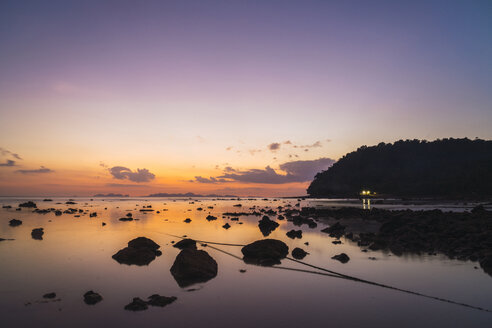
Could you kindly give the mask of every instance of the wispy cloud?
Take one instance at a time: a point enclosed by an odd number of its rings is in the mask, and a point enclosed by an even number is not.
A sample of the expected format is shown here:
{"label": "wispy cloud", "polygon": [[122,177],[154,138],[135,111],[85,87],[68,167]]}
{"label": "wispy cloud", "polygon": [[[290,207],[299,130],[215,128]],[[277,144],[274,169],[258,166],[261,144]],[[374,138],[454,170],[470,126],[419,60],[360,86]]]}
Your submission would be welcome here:
{"label": "wispy cloud", "polygon": [[52,173],[55,171],[48,168],[46,168],[43,166],[42,166],[38,169],[24,169],[16,170],[15,172],[23,174],[37,174],[48,173]]}
{"label": "wispy cloud", "polygon": [[128,168],[120,166],[115,166],[109,169],[110,174],[116,179],[123,180],[127,179],[128,180],[139,183],[142,182],[147,182],[153,180],[156,176],[147,169],[138,169],[135,171],[133,171]]}
{"label": "wispy cloud", "polygon": [[6,149],[0,147],[0,154],[3,156],[7,156],[5,157],[12,156],[14,158],[19,159],[17,160],[22,160],[22,158],[16,153],[14,153]]}
{"label": "wispy cloud", "polygon": [[107,183],[106,186],[108,187],[112,187],[131,188],[136,187],[140,188],[145,187],[143,188],[148,187],[148,185],[142,184],[125,184],[111,183]]}

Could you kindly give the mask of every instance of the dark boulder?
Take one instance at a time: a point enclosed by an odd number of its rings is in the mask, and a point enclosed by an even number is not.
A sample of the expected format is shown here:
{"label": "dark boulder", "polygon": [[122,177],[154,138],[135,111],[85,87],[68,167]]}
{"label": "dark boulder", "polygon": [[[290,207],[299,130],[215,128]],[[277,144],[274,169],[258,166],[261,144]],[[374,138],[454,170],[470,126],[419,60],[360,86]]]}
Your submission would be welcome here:
{"label": "dark boulder", "polygon": [[217,220],[217,217],[210,215],[209,214],[206,218],[207,221],[210,221]]}
{"label": "dark boulder", "polygon": [[124,221],[122,222],[127,221],[133,221],[133,217],[129,216],[131,217],[124,217],[119,219],[119,221]]}
{"label": "dark boulder", "polygon": [[29,202],[22,203],[17,206],[19,207],[34,208],[38,207],[37,206],[34,202],[30,201],[27,201]]}
{"label": "dark boulder", "polygon": [[229,223],[227,223],[222,226],[222,227],[227,230],[228,229],[231,227]]}
{"label": "dark boulder", "polygon": [[18,226],[22,224],[22,221],[21,220],[13,219],[9,221],[9,225],[13,227],[14,227]]}
{"label": "dark boulder", "polygon": [[42,228],[36,228],[32,230],[31,234],[32,238],[38,240],[42,240],[43,238],[44,233],[44,229]]}
{"label": "dark boulder", "polygon": [[182,240],[173,245],[173,247],[180,249],[188,249],[186,248],[196,249],[196,241],[192,239],[182,239]]}
{"label": "dark boulder", "polygon": [[154,251],[160,248],[160,245],[159,245],[152,240],[145,237],[138,237],[128,242],[128,247],[136,248],[138,249],[142,249],[144,248],[154,250]]}
{"label": "dark boulder", "polygon": [[288,246],[283,242],[278,240],[272,239],[265,239],[256,241],[243,247],[241,251],[243,255],[243,259],[246,263],[259,265],[266,266],[271,266],[275,264],[281,264],[280,260],[284,258],[288,255]]}
{"label": "dark boulder", "polygon": [[346,263],[351,259],[344,253],[342,253],[337,255],[336,255],[332,257],[332,259],[340,261],[340,262],[345,264]]}
{"label": "dark boulder", "polygon": [[186,287],[193,284],[208,281],[217,276],[218,267],[217,263],[206,251],[187,248],[181,251],[177,256],[170,270],[174,278],[180,287]]}
{"label": "dark boulder", "polygon": [[292,239],[298,238],[301,239],[302,237],[302,231],[300,230],[291,230],[285,234],[287,235],[287,236]]}
{"label": "dark boulder", "polygon": [[190,223],[192,220],[189,218],[187,218],[183,221],[186,223]]}
{"label": "dark boulder", "polygon": [[148,299],[148,305],[154,306],[163,307],[172,303],[177,300],[177,297],[172,296],[170,297],[163,296],[156,294],[149,296]]}
{"label": "dark boulder", "polygon": [[148,303],[137,297],[135,298],[133,298],[132,302],[128,304],[124,307],[125,310],[132,311],[140,311],[147,310],[148,308]]}
{"label": "dark boulder", "polygon": [[304,258],[308,253],[302,249],[297,247],[293,249],[292,254],[292,255],[294,258],[299,260]]}
{"label": "dark boulder", "polygon": [[98,303],[103,300],[102,296],[100,294],[96,293],[91,290],[91,291],[86,292],[84,295],[84,302],[89,305],[93,305]]}
{"label": "dark boulder", "polygon": [[52,299],[56,298],[56,293],[52,292],[50,293],[45,294],[44,293],[43,298],[48,299]]}
{"label": "dark boulder", "polygon": [[137,265],[141,266],[150,264],[156,257],[163,253],[157,249],[161,247],[153,241],[147,238],[143,237],[139,237],[132,240],[128,243],[128,247],[123,248],[111,257],[121,264],[133,265]]}
{"label": "dark boulder", "polygon": [[258,225],[260,230],[265,237],[267,236],[276,229],[279,225],[278,223],[272,220],[267,216],[263,216],[261,220],[259,221]]}
{"label": "dark boulder", "polygon": [[484,257],[479,261],[480,265],[484,271],[490,275],[492,275],[492,252]]}

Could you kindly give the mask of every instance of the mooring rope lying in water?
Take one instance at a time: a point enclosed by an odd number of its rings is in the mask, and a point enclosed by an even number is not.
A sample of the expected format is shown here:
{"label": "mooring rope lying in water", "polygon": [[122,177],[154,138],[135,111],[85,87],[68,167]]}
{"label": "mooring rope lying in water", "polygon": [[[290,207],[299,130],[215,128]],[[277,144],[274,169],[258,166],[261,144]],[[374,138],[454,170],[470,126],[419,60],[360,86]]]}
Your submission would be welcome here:
{"label": "mooring rope lying in water", "polygon": [[[344,279],[367,284],[380,287],[405,293],[422,297],[469,308],[481,311],[492,313],[492,310],[468,304],[434,296],[421,293],[396,287],[367,280],[348,275],[314,265],[292,258],[286,256],[286,259],[324,272],[322,272],[277,266],[265,267],[266,268],[273,268],[294,271],[320,275]],[[231,246],[246,246],[241,244],[233,244],[213,242],[196,240],[197,239],[189,238],[198,242],[208,244]],[[213,246],[208,245],[208,247],[216,250],[241,261],[244,261],[241,257]],[[164,234],[178,238],[184,239],[188,238],[165,233]]]}

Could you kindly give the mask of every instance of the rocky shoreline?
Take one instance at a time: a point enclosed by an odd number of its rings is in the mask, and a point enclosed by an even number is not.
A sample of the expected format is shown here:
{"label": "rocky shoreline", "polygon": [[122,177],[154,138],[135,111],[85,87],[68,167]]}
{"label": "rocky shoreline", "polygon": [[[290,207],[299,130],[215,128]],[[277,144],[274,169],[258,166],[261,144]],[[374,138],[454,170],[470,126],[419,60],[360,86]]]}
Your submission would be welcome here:
{"label": "rocky shoreline", "polygon": [[[363,249],[378,250],[388,250],[398,256],[406,253],[421,254],[431,254],[442,253],[452,259],[467,260],[479,262],[484,271],[492,276],[492,211],[488,211],[482,206],[478,206],[469,212],[444,212],[440,210],[423,210],[419,211],[405,210],[393,210],[375,209],[367,210],[349,207],[332,209],[307,207],[300,210],[289,210],[285,213],[289,219],[298,217],[305,218],[312,218],[318,221],[328,220],[334,223],[322,231],[336,238],[344,237],[356,243]],[[353,232],[347,223],[352,220],[361,220],[363,224],[371,224],[378,223],[380,229],[375,232]]]}

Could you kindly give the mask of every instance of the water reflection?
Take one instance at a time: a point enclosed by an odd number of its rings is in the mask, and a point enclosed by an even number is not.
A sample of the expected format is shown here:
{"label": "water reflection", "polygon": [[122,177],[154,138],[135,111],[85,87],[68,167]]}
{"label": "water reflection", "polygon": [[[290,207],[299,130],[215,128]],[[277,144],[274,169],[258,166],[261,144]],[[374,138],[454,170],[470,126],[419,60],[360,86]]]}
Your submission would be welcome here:
{"label": "water reflection", "polygon": [[[489,324],[492,315],[448,304],[346,279],[330,279],[341,274],[411,290],[492,309],[492,279],[481,270],[474,270],[474,264],[452,260],[439,256],[410,256],[400,257],[377,251],[362,252],[356,244],[342,237],[338,246],[331,242],[337,240],[319,231],[328,226],[319,220],[316,227],[311,228],[305,224],[300,227],[287,220],[274,220],[280,225],[267,237],[284,241],[291,251],[300,246],[309,253],[301,263],[285,259],[272,269],[244,263],[240,246],[265,238],[257,225],[261,217],[253,215],[227,216],[225,212],[237,212],[237,200],[200,199],[189,205],[189,199],[139,199],[105,200],[73,199],[76,204],[66,205],[67,199],[55,199],[48,204],[34,199],[40,209],[54,207],[64,212],[70,206],[83,210],[79,217],[64,213],[59,217],[53,213],[39,214],[26,207],[16,212],[17,205],[28,200],[1,199],[0,204],[13,207],[0,209],[0,238],[15,240],[0,242],[0,311],[3,327],[56,326],[85,327],[108,320],[121,327],[141,325],[143,319],[148,327],[161,326],[163,314],[167,324],[176,326],[251,327],[271,326],[273,322],[284,327],[320,327],[330,316],[330,323],[348,326],[419,326],[423,327],[450,326],[465,322],[467,327],[483,327]],[[170,270],[181,250],[171,246],[186,236],[199,242],[198,247],[208,253],[217,264],[217,275],[212,279],[184,289],[178,285]],[[146,236],[161,246],[162,255],[154,259],[148,266],[122,265],[111,258],[134,238]],[[176,296],[177,300],[164,308],[151,307],[139,315],[122,309],[135,297],[146,297],[154,294]],[[298,199],[241,200],[244,209],[252,207],[274,209],[278,206],[294,206]],[[89,289],[104,295],[104,300],[89,308],[84,302],[84,295]],[[44,293],[55,291],[61,301],[41,304]],[[342,252],[350,256],[350,262],[344,264],[331,260],[332,256]],[[43,240],[32,240],[31,233],[34,228],[44,228]],[[302,229],[302,238],[290,239],[285,234],[292,229]],[[330,270],[338,274],[307,268],[303,263]],[[11,219],[23,220],[23,224],[15,227],[8,226]],[[381,316],[381,309],[391,309],[392,317]],[[118,221],[132,212],[133,221]],[[139,211],[150,204],[155,211]],[[207,215],[215,216],[216,220],[207,221]],[[226,230],[222,226],[227,223],[232,227]],[[89,216],[96,211],[98,216]],[[369,199],[365,206],[371,206]],[[222,315],[216,315],[219,308]]]}

